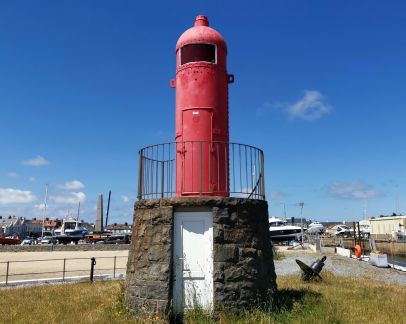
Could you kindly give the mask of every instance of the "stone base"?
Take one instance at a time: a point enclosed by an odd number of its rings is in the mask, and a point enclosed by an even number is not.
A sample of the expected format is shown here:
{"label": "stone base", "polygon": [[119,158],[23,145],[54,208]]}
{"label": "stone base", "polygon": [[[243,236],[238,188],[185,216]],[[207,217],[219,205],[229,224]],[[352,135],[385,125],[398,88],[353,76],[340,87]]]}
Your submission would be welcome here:
{"label": "stone base", "polygon": [[214,312],[226,309],[234,309],[249,308],[268,301],[273,295],[276,290],[276,280],[271,243],[269,235],[268,208],[266,201],[237,198],[213,198],[209,197],[179,198],[145,200],[136,202],[135,206],[132,239],[127,268],[126,290],[125,294],[127,304],[131,310],[137,313],[158,313],[169,318],[172,314],[173,255],[173,237],[174,211],[211,211],[213,215],[213,233],[214,241],[213,250],[214,272],[213,276],[214,284]]}

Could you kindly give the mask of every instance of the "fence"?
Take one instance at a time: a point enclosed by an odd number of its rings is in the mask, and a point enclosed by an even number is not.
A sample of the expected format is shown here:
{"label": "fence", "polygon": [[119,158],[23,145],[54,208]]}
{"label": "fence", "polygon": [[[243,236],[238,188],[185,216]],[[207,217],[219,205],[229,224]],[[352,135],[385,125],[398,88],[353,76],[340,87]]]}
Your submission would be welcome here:
{"label": "fence", "polygon": [[199,196],[230,196],[265,200],[264,171],[264,155],[262,150],[252,146],[236,143],[209,141],[184,141],[152,145],[139,150],[138,199],[167,198],[183,195]]}
{"label": "fence", "polygon": [[84,278],[88,277],[91,282],[96,276],[109,276],[114,279],[119,275],[121,276],[126,270],[127,256],[113,256],[115,257],[79,258],[41,259],[37,260],[32,260],[10,261],[0,262],[0,284],[7,285],[19,282],[35,280],[59,280],[63,281],[76,278]]}

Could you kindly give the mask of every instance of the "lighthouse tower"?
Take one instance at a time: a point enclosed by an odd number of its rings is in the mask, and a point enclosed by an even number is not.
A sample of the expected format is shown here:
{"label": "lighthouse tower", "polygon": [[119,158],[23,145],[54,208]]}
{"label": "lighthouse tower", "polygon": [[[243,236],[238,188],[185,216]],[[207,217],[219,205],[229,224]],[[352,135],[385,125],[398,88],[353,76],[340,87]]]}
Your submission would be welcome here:
{"label": "lighthouse tower", "polygon": [[223,37],[214,29],[210,27],[206,16],[197,16],[194,26],[183,33],[176,44],[176,79],[171,81],[171,86],[176,88],[176,128],[175,141],[179,144],[177,148],[176,169],[176,196],[206,195],[213,196],[229,196],[228,151],[229,134],[228,101],[228,84],[234,82],[234,76],[227,74],[227,46]]}
{"label": "lighthouse tower", "polygon": [[170,86],[175,89],[176,102],[175,107],[176,121],[174,142],[153,145],[140,149],[138,157],[138,195],[135,203],[132,242],[127,265],[126,288],[126,302],[129,308],[136,312],[158,313],[169,318],[179,316],[196,306],[215,313],[225,308],[236,309],[250,307],[271,299],[276,289],[276,280],[268,220],[268,207],[265,197],[264,170],[264,152],[255,146],[229,142],[229,124],[228,85],[234,82],[234,76],[227,73],[227,45],[220,33],[209,26],[207,16],[197,16],[193,26],[182,34],[176,44],[176,77],[170,81]]}

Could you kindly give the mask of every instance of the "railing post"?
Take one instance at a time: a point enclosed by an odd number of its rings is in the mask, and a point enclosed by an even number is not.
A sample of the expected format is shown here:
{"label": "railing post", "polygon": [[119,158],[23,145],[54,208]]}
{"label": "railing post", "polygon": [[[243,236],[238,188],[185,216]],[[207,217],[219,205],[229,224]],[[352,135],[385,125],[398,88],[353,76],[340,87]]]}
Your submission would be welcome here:
{"label": "railing post", "polygon": [[264,201],[266,199],[265,194],[265,188],[264,177],[265,179],[264,174],[264,156],[262,151],[261,154],[261,178],[262,176],[261,181],[262,193]]}
{"label": "railing post", "polygon": [[64,258],[63,263],[63,279],[62,277],[63,281],[65,280],[65,276],[66,262],[66,258]]}
{"label": "railing post", "polygon": [[113,274],[113,278],[115,278],[116,274],[116,256],[114,256],[114,261]]}
{"label": "railing post", "polygon": [[137,199],[140,200],[142,199],[142,195],[143,177],[143,173],[142,156],[142,151],[144,150],[140,150],[139,153],[139,164],[138,181],[138,192]]}
{"label": "railing post", "polygon": [[96,265],[96,261],[95,257],[92,257],[91,260],[90,276],[90,281],[93,282],[94,272],[94,266]]}
{"label": "railing post", "polygon": [[202,195],[202,143],[200,140],[199,153],[199,187],[200,195]]}
{"label": "railing post", "polygon": [[6,285],[8,285],[8,281],[9,271],[9,261],[7,261],[6,274]]}
{"label": "railing post", "polygon": [[161,198],[164,198],[164,161],[161,161]]}

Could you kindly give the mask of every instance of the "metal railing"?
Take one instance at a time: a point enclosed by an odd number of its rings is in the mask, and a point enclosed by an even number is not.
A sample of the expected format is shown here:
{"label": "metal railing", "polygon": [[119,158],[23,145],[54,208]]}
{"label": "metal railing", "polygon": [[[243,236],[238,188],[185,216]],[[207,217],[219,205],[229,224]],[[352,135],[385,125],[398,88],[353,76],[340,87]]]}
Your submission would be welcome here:
{"label": "metal railing", "polygon": [[[126,271],[127,256],[113,256],[115,257],[79,258],[42,259],[34,260],[20,260],[0,262],[0,284],[7,285],[17,281],[28,280],[39,280],[50,279],[63,281],[76,277],[88,277],[91,282],[96,275],[109,275],[114,279],[118,274]],[[111,267],[107,267],[108,259],[111,259]],[[122,258],[125,258],[123,266]],[[26,268],[29,272],[24,272]]]}
{"label": "metal railing", "polygon": [[212,141],[184,141],[152,145],[139,150],[138,195],[138,199],[167,198],[178,196],[227,196],[265,200],[264,172],[264,156],[263,151],[253,146],[235,143]]}

